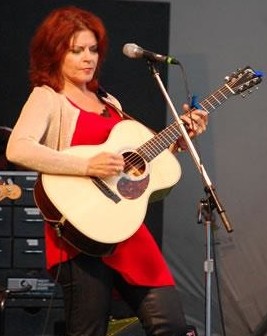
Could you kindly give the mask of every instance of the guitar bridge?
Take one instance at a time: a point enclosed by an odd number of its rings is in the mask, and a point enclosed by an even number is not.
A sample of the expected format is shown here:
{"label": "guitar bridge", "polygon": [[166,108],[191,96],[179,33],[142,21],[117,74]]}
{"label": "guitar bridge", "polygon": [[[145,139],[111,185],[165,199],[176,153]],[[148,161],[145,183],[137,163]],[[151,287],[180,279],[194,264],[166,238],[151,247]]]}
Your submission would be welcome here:
{"label": "guitar bridge", "polygon": [[108,186],[104,181],[97,177],[91,177],[92,182],[96,185],[101,192],[115,203],[119,203],[121,200],[121,198],[111,190]]}

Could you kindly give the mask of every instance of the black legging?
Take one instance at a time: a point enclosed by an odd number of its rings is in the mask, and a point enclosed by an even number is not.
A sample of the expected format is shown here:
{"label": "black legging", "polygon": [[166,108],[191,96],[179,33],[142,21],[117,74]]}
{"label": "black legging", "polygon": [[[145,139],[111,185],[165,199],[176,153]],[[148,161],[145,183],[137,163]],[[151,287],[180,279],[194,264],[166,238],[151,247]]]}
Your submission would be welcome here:
{"label": "black legging", "polygon": [[[61,285],[63,290],[67,336],[106,336],[110,311],[112,289],[114,286],[133,310],[142,324],[147,336],[181,336],[186,334],[186,323],[179,296],[175,287],[171,286],[152,288],[129,285],[123,278],[103,263],[101,259],[80,254],[79,256],[67,262],[61,264],[58,281]],[[55,267],[53,273],[54,277],[57,271]]]}

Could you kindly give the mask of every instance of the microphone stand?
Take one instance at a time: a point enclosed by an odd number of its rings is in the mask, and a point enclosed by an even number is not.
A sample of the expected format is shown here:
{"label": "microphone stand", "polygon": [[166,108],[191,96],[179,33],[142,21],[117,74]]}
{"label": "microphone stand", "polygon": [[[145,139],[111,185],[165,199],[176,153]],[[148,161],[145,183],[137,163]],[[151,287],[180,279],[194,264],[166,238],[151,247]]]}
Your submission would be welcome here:
{"label": "microphone stand", "polygon": [[179,116],[166,90],[160,77],[159,71],[155,68],[155,62],[147,61],[147,62],[152,75],[156,81],[176,121],[178,130],[180,134],[186,142],[189,151],[201,176],[204,186],[204,190],[207,196],[207,199],[201,201],[201,211],[205,219],[206,229],[206,255],[207,259],[204,264],[204,269],[206,273],[206,299],[205,306],[206,304],[205,326],[206,336],[211,336],[211,274],[213,271],[213,261],[211,257],[210,239],[211,235],[212,212],[215,208],[219,215],[226,230],[229,233],[233,231],[231,224],[221,203],[219,200],[214,187],[196,150],[187,132],[183,122]]}

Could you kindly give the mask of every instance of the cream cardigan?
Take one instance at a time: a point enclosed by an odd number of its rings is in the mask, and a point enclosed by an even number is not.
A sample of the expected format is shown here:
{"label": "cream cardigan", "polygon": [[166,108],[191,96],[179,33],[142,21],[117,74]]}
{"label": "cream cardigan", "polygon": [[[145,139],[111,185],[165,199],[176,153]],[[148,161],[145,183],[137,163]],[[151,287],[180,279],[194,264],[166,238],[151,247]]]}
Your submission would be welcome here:
{"label": "cream cardigan", "polygon": [[[43,86],[34,88],[24,106],[10,137],[8,142],[6,154],[8,160],[26,168],[31,170],[48,174],[86,175],[88,159],[71,155],[60,151],[69,147],[72,139],[80,109],[75,108],[67,99],[63,94],[55,92],[53,89],[47,86]],[[112,104],[120,110],[121,108],[120,103],[112,96],[108,94],[104,100]]]}

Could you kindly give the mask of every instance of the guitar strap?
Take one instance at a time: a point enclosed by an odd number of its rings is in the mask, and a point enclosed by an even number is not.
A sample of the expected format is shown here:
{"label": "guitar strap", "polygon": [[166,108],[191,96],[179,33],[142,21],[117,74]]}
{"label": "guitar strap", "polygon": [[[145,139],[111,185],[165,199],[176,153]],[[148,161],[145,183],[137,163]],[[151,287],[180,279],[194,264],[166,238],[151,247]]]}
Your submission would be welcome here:
{"label": "guitar strap", "polygon": [[[117,113],[125,119],[136,121],[140,123],[142,123],[131,116],[121,109],[118,108],[115,104],[111,103],[107,92],[102,88],[104,87],[99,87],[97,94],[98,98],[106,104],[110,106],[114,109],[115,109]],[[172,153],[178,152],[182,152],[184,149],[179,146],[181,145],[177,142],[173,144],[169,147],[169,148]],[[145,125],[155,136],[157,133],[156,131],[150,128]]]}
{"label": "guitar strap", "polygon": [[[100,100],[114,109],[115,109],[118,114],[125,119],[136,121],[140,123],[141,122],[131,116],[111,102],[108,94],[106,90],[101,86],[100,85],[96,93],[98,97]],[[156,134],[156,132],[146,126],[153,134]]]}
{"label": "guitar strap", "polygon": [[[101,98],[101,100],[114,109],[115,109],[120,116],[123,116],[124,119],[127,119],[139,122],[139,123],[141,122],[137,120],[122,110],[117,107],[109,101],[103,98]],[[178,152],[182,152],[184,149],[181,148],[178,142],[173,144],[169,147],[169,148],[172,153]],[[145,127],[147,128],[155,135],[158,133],[154,130],[146,126]]]}
{"label": "guitar strap", "polygon": [[[107,92],[101,87],[98,88],[97,95],[98,97],[101,101],[115,109],[117,113],[125,119],[136,121],[140,123],[143,123],[139,121],[131,116],[121,109],[118,108],[115,104],[111,103]],[[173,153],[176,152],[181,152],[184,150],[180,147],[179,143],[175,142],[177,143],[172,144],[169,148]],[[148,129],[155,135],[158,133],[154,130],[145,125],[144,126]]]}

